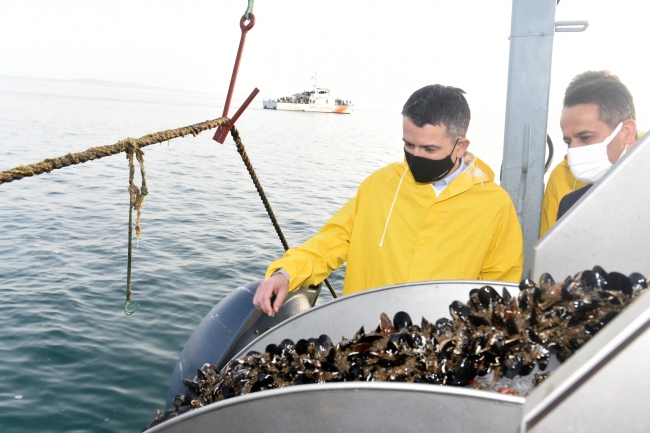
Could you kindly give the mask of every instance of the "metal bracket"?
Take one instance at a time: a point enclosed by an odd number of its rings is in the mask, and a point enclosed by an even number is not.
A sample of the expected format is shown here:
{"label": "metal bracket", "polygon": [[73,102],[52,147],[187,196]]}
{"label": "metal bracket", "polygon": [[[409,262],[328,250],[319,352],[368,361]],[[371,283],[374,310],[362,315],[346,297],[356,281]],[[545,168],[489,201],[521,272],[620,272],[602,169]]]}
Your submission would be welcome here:
{"label": "metal bracket", "polygon": [[589,27],[589,21],[580,20],[578,21],[555,21],[555,32],[583,32]]}

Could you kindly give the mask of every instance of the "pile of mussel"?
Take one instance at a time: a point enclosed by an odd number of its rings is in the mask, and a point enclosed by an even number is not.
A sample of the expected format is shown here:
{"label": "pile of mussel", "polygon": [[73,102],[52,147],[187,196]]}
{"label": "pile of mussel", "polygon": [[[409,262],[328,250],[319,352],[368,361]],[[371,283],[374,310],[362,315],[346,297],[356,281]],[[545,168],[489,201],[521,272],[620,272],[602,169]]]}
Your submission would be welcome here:
{"label": "pile of mussel", "polygon": [[406,312],[398,312],[391,321],[385,313],[381,313],[378,327],[369,333],[362,327],[353,337],[334,344],[327,335],[295,342],[288,340],[268,345],[264,353],[250,352],[245,357],[231,361],[220,373],[214,365],[206,364],[199,370],[194,381],[183,380],[188,391],[173,398],[173,409],[158,414],[148,428],[184,412],[232,397],[270,389],[303,384],[348,381],[389,381],[472,387],[486,389],[481,377],[490,376],[489,382],[496,382],[501,378],[528,376],[535,370],[531,382],[536,386],[550,373],[544,373],[553,354],[561,363],[573,354],[648,286],[645,278],[637,272],[628,276],[614,272],[608,273],[598,266],[557,283],[547,274],[542,275],[538,285],[527,279],[520,283],[518,296],[513,296],[503,287],[501,294],[490,285],[471,290],[467,302],[454,301],[449,307],[451,319],[441,318],[432,323],[422,317],[421,324],[414,324]]}

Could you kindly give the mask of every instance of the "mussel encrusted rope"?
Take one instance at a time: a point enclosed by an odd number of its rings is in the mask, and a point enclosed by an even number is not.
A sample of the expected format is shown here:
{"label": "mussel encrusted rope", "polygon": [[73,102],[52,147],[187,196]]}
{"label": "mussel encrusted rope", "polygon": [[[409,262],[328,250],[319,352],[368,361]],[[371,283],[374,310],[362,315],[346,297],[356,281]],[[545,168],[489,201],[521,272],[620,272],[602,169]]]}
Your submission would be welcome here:
{"label": "mussel encrusted rope", "polygon": [[[134,310],[129,310],[128,307],[131,300],[131,275],[132,253],[132,214],[134,207],[137,211],[136,224],[136,235],[139,240],[141,233],[140,225],[141,209],[146,197],[148,190],[146,184],[146,172],[144,166],[144,154],[137,144],[135,140],[128,138],[122,142],[126,152],[126,157],[129,163],[129,186],[128,188],[130,200],[129,212],[128,235],[127,271],[126,296],[124,311],[125,315],[131,315],[138,309],[139,305],[136,301]],[[134,184],[134,154],[139,163],[142,181],[141,189]]]}
{"label": "mussel encrusted rope", "polygon": [[647,279],[637,272],[628,276],[615,272],[608,273],[597,266],[557,283],[547,274],[542,275],[538,286],[528,279],[520,282],[518,295],[512,295],[504,288],[501,294],[490,285],[472,289],[467,302],[454,301],[449,307],[451,320],[443,317],[432,323],[424,318],[416,325],[405,311],[397,313],[392,320],[382,312],[377,330],[366,332],[362,327],[353,338],[334,344],[327,335],[294,342],[288,339],[267,346],[264,353],[250,352],[244,357],[232,360],[220,372],[213,364],[206,364],[197,371],[196,379],[183,381],[187,391],[173,398],[173,408],[158,414],[149,427],[196,408],[249,393],[302,384],[351,381],[390,381],[440,385],[462,386],[516,395],[524,395],[551,374],[547,368],[551,355],[556,355],[558,362],[564,362],[637,297],[647,290]]}
{"label": "mussel encrusted rope", "polygon": [[[40,162],[27,165],[22,165],[6,171],[0,171],[0,185],[6,183],[32,176],[44,173],[49,173],[53,170],[90,161],[117,154],[126,151],[124,144],[126,140],[122,140],[115,144],[111,145],[99,146],[87,149],[86,151],[74,153],[59,157],[46,159]],[[167,142],[172,139],[189,135],[196,136],[202,132],[207,130],[226,125],[229,121],[226,117],[221,117],[216,119],[206,121],[184,127],[148,134],[137,139],[133,139],[139,148],[158,143]]]}

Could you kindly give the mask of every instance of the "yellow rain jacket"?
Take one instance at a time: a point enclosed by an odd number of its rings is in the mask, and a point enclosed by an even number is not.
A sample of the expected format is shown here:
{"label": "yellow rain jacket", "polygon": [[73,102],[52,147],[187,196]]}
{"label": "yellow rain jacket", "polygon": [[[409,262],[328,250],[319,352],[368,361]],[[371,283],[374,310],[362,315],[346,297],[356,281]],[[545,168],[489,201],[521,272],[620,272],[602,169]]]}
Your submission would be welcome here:
{"label": "yellow rain jacket", "polygon": [[522,231],[512,202],[507,192],[493,182],[494,174],[488,166],[470,153],[465,153],[465,162],[469,167],[448,185],[437,198],[432,185],[416,183],[406,162],[388,165],[369,176],[360,186],[356,196],[344,205],[323,227],[317,234],[298,247],[288,250],[282,258],[271,263],[265,277],[282,268],[290,275],[289,290],[293,291],[302,285],[320,283],[333,271],[348,261],[343,291],[345,295],[372,288],[407,282],[450,279],[479,279],[518,282],[522,277],[523,254]]}
{"label": "yellow rain jacket", "polygon": [[587,185],[575,179],[570,170],[567,160],[567,155],[565,155],[564,160],[554,168],[549,178],[546,188],[543,200],[540,229],[540,238],[556,223],[559,204],[563,197],[571,192],[582,188]]}

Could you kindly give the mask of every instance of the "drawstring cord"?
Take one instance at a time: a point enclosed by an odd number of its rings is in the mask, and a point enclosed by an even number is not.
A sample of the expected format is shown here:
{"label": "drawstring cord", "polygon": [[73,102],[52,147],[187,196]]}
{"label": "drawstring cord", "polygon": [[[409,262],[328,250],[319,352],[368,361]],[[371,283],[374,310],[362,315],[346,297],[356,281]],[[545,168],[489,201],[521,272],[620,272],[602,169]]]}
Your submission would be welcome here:
{"label": "drawstring cord", "polygon": [[395,195],[389,211],[389,212],[384,229],[381,240],[379,244],[380,249],[384,248],[383,247],[383,243],[387,229],[388,224],[391,217],[392,211],[394,206],[404,177],[408,171],[408,168],[407,168],[401,178]]}

